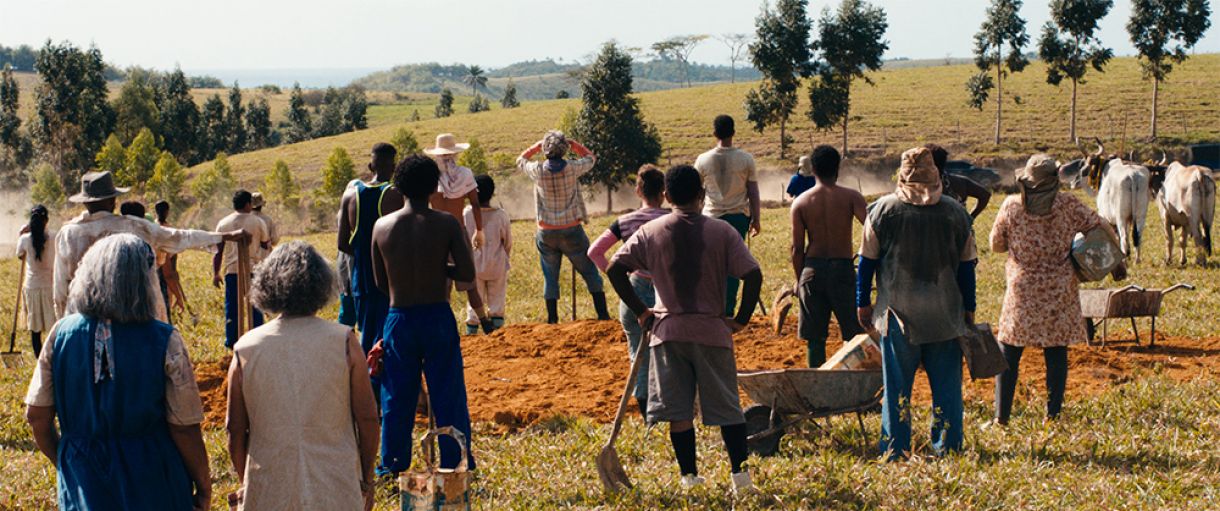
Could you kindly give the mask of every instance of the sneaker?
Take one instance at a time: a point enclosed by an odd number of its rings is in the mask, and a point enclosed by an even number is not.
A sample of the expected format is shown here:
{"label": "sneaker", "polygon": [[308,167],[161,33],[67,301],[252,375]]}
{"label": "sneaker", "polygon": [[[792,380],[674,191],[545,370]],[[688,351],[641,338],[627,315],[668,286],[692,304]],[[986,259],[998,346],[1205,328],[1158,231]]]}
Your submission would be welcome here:
{"label": "sneaker", "polygon": [[741,472],[732,474],[733,494],[741,495],[754,493],[756,489],[752,482],[750,474],[748,471],[744,470]]}
{"label": "sneaker", "polygon": [[680,484],[682,488],[687,489],[693,488],[701,486],[705,483],[705,479],[699,476],[691,474],[685,474],[681,476]]}

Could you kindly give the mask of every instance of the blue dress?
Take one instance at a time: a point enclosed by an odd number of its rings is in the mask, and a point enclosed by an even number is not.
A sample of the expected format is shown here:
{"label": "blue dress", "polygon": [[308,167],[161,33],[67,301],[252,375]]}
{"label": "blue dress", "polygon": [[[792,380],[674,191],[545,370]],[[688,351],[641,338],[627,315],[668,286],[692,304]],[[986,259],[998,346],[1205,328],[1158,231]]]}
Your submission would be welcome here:
{"label": "blue dress", "polygon": [[[100,321],[74,313],[59,322],[53,344],[52,374],[55,402],[62,437],[58,446],[58,494],[60,510],[191,510],[192,485],[180,454],[170,436],[167,418],[165,386],[165,362],[167,347],[173,328],[159,321],[137,324],[110,323],[111,341],[104,350],[94,348],[94,333]],[[100,356],[101,365],[95,369],[95,354]]]}

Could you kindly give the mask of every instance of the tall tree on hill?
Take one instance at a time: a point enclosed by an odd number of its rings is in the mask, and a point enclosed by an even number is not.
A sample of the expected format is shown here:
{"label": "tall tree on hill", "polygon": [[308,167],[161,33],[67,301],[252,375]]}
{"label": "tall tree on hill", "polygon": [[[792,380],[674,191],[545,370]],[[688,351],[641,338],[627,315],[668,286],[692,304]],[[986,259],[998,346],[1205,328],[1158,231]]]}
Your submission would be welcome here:
{"label": "tall tree on hill", "polygon": [[367,96],[365,90],[359,86],[349,86],[344,89],[345,95],[343,102],[343,127],[344,133],[367,128]]}
{"label": "tall tree on hill", "polygon": [[308,140],[312,132],[312,123],[309,112],[305,104],[303,93],[298,83],[294,83],[289,102],[287,139],[289,143],[293,143]]}
{"label": "tall tree on hill", "polygon": [[248,136],[245,124],[245,114],[246,110],[242,103],[242,93],[236,80],[229,92],[229,107],[226,115],[227,133],[227,152],[231,154],[241,153],[246,150]]}
{"label": "tall tree on hill", "polygon": [[515,84],[511,78],[507,82],[503,96],[500,102],[503,108],[508,109],[520,106],[519,100],[517,98],[517,89]]}
{"label": "tall tree on hill", "polygon": [[263,190],[273,201],[289,209],[295,209],[299,206],[300,196],[300,189],[291,171],[285,162],[281,159],[275,162],[272,170],[265,179]]}
{"label": "tall tree on hill", "polygon": [[1172,70],[1173,65],[1183,63],[1188,57],[1187,51],[1194,47],[1211,25],[1209,0],[1133,0],[1131,17],[1126,27],[1133,44],[1139,52],[1143,77],[1153,81],[1150,132],[1151,139],[1157,138],[1159,85]]}
{"label": "tall tree on hill", "polygon": [[314,130],[313,137],[318,138],[332,136],[343,132],[343,119],[342,102],[336,98],[331,102],[321,105],[320,114],[316,123],[314,123]]}
{"label": "tall tree on hill", "polygon": [[225,105],[219,94],[213,94],[204,104],[200,128],[201,133],[198,138],[199,152],[204,161],[211,159],[219,152],[225,151],[228,139],[228,128]]}
{"label": "tall tree on hill", "polygon": [[[1001,144],[1002,130],[1003,78],[1010,72],[1020,72],[1030,63],[1024,54],[1024,47],[1029,43],[1029,37],[1025,29],[1025,20],[1019,16],[1023,0],[993,0],[986,12],[986,17],[975,37],[975,63],[980,73],[970,78],[966,85],[970,95],[969,104],[980,111],[988,99],[991,89],[996,89],[996,110],[994,144]],[[991,80],[991,73],[994,68],[995,80]]]}
{"label": "tall tree on hill", "polygon": [[756,19],[756,38],[749,48],[752,63],[764,76],[759,88],[748,92],[745,99],[746,118],[754,124],[755,131],[762,133],[767,126],[779,124],[780,132],[780,159],[785,157],[787,149],[793,140],[786,134],[786,125],[797,104],[797,93],[801,79],[809,77],[813,69],[811,48],[809,40],[812,24],[807,14],[807,0],[778,0],[773,10],[765,3],[762,11]]}
{"label": "tall tree on hill", "polygon": [[443,88],[440,94],[439,101],[435,108],[434,113],[436,118],[444,118],[453,114],[453,106],[454,98],[451,90],[447,88]]}
{"label": "tall tree on hill", "polygon": [[321,186],[315,191],[318,195],[331,199],[340,199],[348,183],[356,178],[354,164],[345,148],[337,145],[332,151],[321,170]]}
{"label": "tall tree on hill", "polygon": [[15,155],[22,144],[20,128],[22,122],[18,112],[20,88],[13,76],[13,67],[6,63],[0,73],[0,149]]}
{"label": "tall tree on hill", "polygon": [[188,82],[181,69],[175,69],[163,82],[162,89],[158,91],[159,105],[159,122],[164,148],[177,158],[190,164],[197,163],[204,160],[195,151],[199,128],[199,110],[191,95]]}
{"label": "tall tree on hill", "polygon": [[116,115],[115,132],[118,136],[121,143],[130,144],[143,128],[149,128],[155,134],[160,133],[159,111],[156,99],[157,93],[152,83],[152,75],[149,71],[138,68],[130,68],[128,72],[128,78],[121,88],[119,95],[112,104]]}
{"label": "tall tree on hill", "polygon": [[186,175],[177,159],[168,151],[162,151],[155,165],[152,177],[148,180],[147,192],[154,200],[164,200],[175,206],[182,205],[182,193],[186,180]]}
{"label": "tall tree on hill", "polygon": [[1113,4],[1113,0],[1051,0],[1051,19],[1044,27],[1039,43],[1039,56],[1047,64],[1047,83],[1058,86],[1066,79],[1070,80],[1072,85],[1069,140],[1075,142],[1077,138],[1077,86],[1085,83],[1085,77],[1090,67],[1100,73],[1104,71],[1104,67],[1113,56],[1113,51],[1102,46],[1097,34],[1099,21],[1107,15]]}
{"label": "tall tree on hill", "polygon": [[480,66],[474,65],[467,66],[467,73],[463,78],[463,82],[467,85],[471,87],[472,95],[477,95],[477,90],[480,88],[486,88],[489,79],[485,76],[485,71]]}
{"label": "tall tree on hill", "polygon": [[252,150],[260,149],[271,146],[272,125],[270,117],[270,108],[265,98],[259,98],[254,101],[252,101],[246,112],[246,121],[247,131],[249,135],[248,148]]}
{"label": "tall tree on hill", "polygon": [[38,53],[35,65],[42,80],[35,93],[36,99],[35,113],[30,131],[39,153],[55,168],[65,189],[72,189],[78,186],[78,176],[90,167],[94,156],[112,129],[114,122],[114,113],[107,100],[109,91],[103,73],[105,65],[101,52],[96,48],[83,51],[68,43],[52,44],[49,40]]}
{"label": "tall tree on hill", "polygon": [[818,64],[817,78],[810,86],[810,100],[811,106],[808,116],[818,129],[830,129],[836,125],[842,126],[842,154],[848,155],[848,126],[850,119],[850,94],[853,81],[860,79],[870,86],[874,83],[865,71],[876,71],[881,68],[883,55],[888,48],[888,42],[884,38],[888,26],[885,11],[862,0],[843,0],[837,10],[824,9],[819,24],[819,39],[810,46],[820,52],[821,58]]}
{"label": "tall tree on hill", "polygon": [[597,154],[597,165],[580,179],[584,184],[602,184],[607,190],[607,212],[612,211],[612,193],[643,164],[657,162],[662,148],[659,134],[655,126],[645,121],[639,107],[638,98],[633,97],[632,57],[613,42],[604,44],[596,59],[588,68],[581,83],[582,105],[574,124],[572,136]]}
{"label": "tall tree on hill", "polygon": [[116,182],[124,186],[131,186],[141,191],[149,179],[153,176],[155,167],[160,156],[160,150],[157,146],[156,137],[148,128],[143,128],[131,143],[126,152],[125,164],[122,171],[116,175]]}
{"label": "tall tree on hill", "polygon": [[731,83],[735,83],[735,73],[738,62],[742,60],[745,56],[753,37],[749,34],[743,33],[727,33],[716,37],[729,49]]}
{"label": "tall tree on hill", "polygon": [[690,57],[697,46],[710,37],[704,34],[675,36],[655,43],[650,48],[663,60],[673,60],[679,62],[683,70],[683,75],[687,87],[691,87],[690,70]]}

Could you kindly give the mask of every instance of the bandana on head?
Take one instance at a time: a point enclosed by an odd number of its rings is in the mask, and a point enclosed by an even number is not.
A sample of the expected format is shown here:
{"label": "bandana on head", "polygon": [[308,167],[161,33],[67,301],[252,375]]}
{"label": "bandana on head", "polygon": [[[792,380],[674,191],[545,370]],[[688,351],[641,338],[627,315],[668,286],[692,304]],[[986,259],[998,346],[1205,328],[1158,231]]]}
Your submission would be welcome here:
{"label": "bandana on head", "polygon": [[931,152],[923,147],[908,150],[902,154],[900,167],[898,171],[898,181],[895,195],[903,202],[914,205],[923,206],[937,204],[940,200],[942,192],[942,185],[939,171],[935,165]]}
{"label": "bandana on head", "polygon": [[799,175],[806,177],[810,177],[814,175],[812,161],[809,156],[801,156],[799,160],[798,167],[798,171]]}
{"label": "bandana on head", "polygon": [[1017,180],[1021,190],[1022,202],[1027,213],[1037,216],[1045,215],[1050,213],[1059,188],[1057,162],[1048,154],[1034,154],[1027,162],[1026,166],[1018,171]]}

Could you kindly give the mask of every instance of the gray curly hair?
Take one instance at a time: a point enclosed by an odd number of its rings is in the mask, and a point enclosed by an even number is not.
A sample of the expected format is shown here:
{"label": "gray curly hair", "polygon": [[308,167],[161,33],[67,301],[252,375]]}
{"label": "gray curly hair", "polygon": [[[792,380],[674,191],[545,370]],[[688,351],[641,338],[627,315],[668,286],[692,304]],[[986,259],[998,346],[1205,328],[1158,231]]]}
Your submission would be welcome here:
{"label": "gray curly hair", "polygon": [[569,144],[565,136],[561,131],[555,130],[550,130],[544,137],[542,143],[542,150],[547,159],[560,159],[566,156],[569,149]]}
{"label": "gray curly hair", "polygon": [[164,317],[164,307],[155,273],[155,254],[146,242],[133,234],[121,233],[106,237],[92,245],[82,258],[70,286],[67,308],[67,313],[79,313],[90,317],[109,320],[119,323],[143,323]]}
{"label": "gray curly hair", "polygon": [[291,316],[309,316],[326,306],[335,296],[337,289],[337,277],[329,262],[309,244],[302,241],[293,241],[276,247],[270,255],[255,268],[251,285],[250,300],[259,309],[266,312]]}

